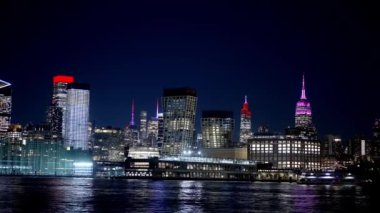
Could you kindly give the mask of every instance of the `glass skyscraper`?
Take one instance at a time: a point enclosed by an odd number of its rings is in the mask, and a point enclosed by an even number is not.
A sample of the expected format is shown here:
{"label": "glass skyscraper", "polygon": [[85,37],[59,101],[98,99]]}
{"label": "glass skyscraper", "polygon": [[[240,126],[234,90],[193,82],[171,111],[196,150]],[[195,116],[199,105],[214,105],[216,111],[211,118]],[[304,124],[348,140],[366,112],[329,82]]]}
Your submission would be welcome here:
{"label": "glass skyscraper", "polygon": [[11,84],[7,82],[0,80],[0,137],[5,135],[10,125],[11,119],[12,99],[12,95]]}
{"label": "glass skyscraper", "polygon": [[187,149],[191,148],[194,143],[195,138],[194,137],[195,119],[197,103],[197,97],[196,90],[191,88],[175,88],[173,89],[165,89],[163,96],[163,102],[164,130],[164,137],[162,151],[162,155],[179,155]]}
{"label": "glass skyscraper", "polygon": [[202,114],[201,125],[202,123],[202,148],[224,148],[228,147],[232,145],[232,140],[234,124],[233,113],[230,111],[203,111]]}
{"label": "glass skyscraper", "polygon": [[65,132],[64,139],[65,147],[70,147],[74,149],[78,149],[87,150],[88,148],[89,133],[88,129],[89,119],[89,112],[90,90],[89,85],[87,84],[72,83],[67,85],[67,98],[65,118]]}
{"label": "glass skyscraper", "polygon": [[75,77],[71,76],[58,75],[53,77],[53,92],[52,103],[48,111],[48,116],[47,121],[50,127],[52,133],[62,138],[65,134],[65,119],[67,96],[67,85],[74,82],[74,78]]}

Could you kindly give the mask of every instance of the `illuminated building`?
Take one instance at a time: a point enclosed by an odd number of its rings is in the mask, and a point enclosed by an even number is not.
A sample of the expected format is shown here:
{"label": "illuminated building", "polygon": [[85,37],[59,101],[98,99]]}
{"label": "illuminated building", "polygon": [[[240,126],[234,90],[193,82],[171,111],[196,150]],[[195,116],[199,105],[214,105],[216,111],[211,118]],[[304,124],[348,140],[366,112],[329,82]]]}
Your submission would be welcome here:
{"label": "illuminated building", "polygon": [[12,95],[11,84],[7,82],[0,80],[0,138],[6,134],[10,125],[11,120],[12,100]]}
{"label": "illuminated building", "polygon": [[124,153],[125,145],[123,138],[124,137],[122,129],[109,127],[104,127],[100,128],[95,128],[93,136],[93,161],[106,161],[119,162],[123,162],[125,159]]}
{"label": "illuminated building", "polygon": [[305,84],[305,79],[303,74],[302,84],[302,88],[300,100],[298,101],[296,105],[295,116],[295,125],[296,129],[300,130],[300,134],[308,136],[313,136],[316,134],[315,129],[312,122],[312,114],[311,105],[309,101],[308,101],[306,97]]}
{"label": "illuminated building", "polygon": [[147,134],[147,145],[152,147],[156,147],[157,145],[158,138],[159,124],[159,117],[158,119],[159,113],[159,104],[157,99],[156,112],[156,116],[151,118],[148,123]]}
{"label": "illuminated building", "polygon": [[163,113],[159,113],[157,114],[158,124],[157,141],[157,145],[158,147],[162,147],[162,145],[164,137],[164,120]]}
{"label": "illuminated building", "polygon": [[126,143],[126,145],[134,147],[135,146],[140,146],[140,140],[138,127],[135,124],[134,119],[134,101],[132,98],[131,111],[131,119],[129,125],[128,124],[125,128],[124,135],[124,139]]}
{"label": "illuminated building", "polygon": [[65,135],[65,118],[67,99],[67,85],[74,82],[74,76],[70,76],[58,75],[53,77],[53,94],[51,106],[49,108],[48,112],[47,121],[53,134],[58,135],[56,136],[61,137]]}
{"label": "illuminated building", "polygon": [[89,113],[90,89],[88,84],[71,83],[67,85],[67,99],[65,117],[65,130],[64,141],[65,147],[70,147],[76,149],[88,150],[89,133],[88,129],[89,121]]}
{"label": "illuminated building", "polygon": [[140,114],[140,138],[141,140],[145,140],[147,137],[147,112],[145,111],[141,111]]}
{"label": "illuminated building", "polygon": [[196,113],[197,99],[196,90],[191,88],[176,88],[174,89],[165,89],[163,96],[164,130],[164,138],[163,143],[162,154],[167,155],[179,155],[185,150],[191,148],[194,142],[195,117]]}
{"label": "illuminated building", "polygon": [[299,169],[316,170],[320,169],[320,143],[319,141],[306,138],[296,137],[288,137],[284,135],[259,135],[255,135],[253,139],[248,140],[248,159],[256,161],[262,163],[267,163],[272,164],[273,169]]}
{"label": "illuminated building", "polygon": [[240,138],[239,140],[242,145],[246,144],[248,139],[252,138],[251,121],[251,116],[252,114],[249,108],[247,100],[247,96],[245,96],[245,101],[241,110],[240,123]]}
{"label": "illuminated building", "polygon": [[230,111],[203,111],[202,114],[201,124],[202,126],[202,148],[223,148],[232,146],[232,141],[234,124],[233,113]]}

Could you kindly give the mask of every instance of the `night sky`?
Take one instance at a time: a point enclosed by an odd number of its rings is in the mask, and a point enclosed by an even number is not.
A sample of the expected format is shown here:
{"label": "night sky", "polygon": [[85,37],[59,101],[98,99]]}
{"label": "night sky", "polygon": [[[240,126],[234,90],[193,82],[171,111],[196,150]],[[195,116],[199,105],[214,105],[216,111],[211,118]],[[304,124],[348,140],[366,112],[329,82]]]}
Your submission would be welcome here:
{"label": "night sky", "polygon": [[140,110],[148,110],[148,117],[154,116],[156,99],[162,95],[163,88],[187,86],[196,88],[198,93],[198,114],[197,125],[199,129],[201,111],[210,109],[233,110],[238,127],[240,110],[246,94],[253,114],[253,128],[256,132],[259,124],[267,124],[275,132],[282,132],[285,127],[294,125],[295,105],[300,96],[302,73],[305,73],[307,96],[312,105],[314,122],[320,135],[331,133],[348,137],[360,133],[369,134],[375,118],[380,116],[379,86],[380,72],[380,51],[379,9],[374,2],[360,1],[353,3],[345,1],[277,1],[170,1],[32,1],[0,0],[0,79],[13,83],[13,103],[12,122],[24,124],[30,121],[34,123],[45,122],[46,110],[51,100],[53,74],[73,74],[77,82],[89,83],[91,87],[91,119],[98,126],[109,125],[123,127],[129,122],[131,98],[135,99],[137,116]]}

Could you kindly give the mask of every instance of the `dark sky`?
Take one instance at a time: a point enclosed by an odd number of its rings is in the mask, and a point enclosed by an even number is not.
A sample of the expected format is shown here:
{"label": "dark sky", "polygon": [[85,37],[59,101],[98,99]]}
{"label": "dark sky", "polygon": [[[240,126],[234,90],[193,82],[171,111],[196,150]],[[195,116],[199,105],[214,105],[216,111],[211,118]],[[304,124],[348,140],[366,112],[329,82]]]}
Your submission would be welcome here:
{"label": "dark sky", "polygon": [[58,74],[73,74],[77,82],[91,83],[91,119],[98,125],[125,126],[129,121],[131,98],[135,97],[136,111],[148,110],[149,116],[153,116],[156,98],[161,96],[163,88],[169,87],[188,86],[196,88],[198,92],[198,111],[212,109],[233,110],[238,125],[238,116],[246,93],[253,113],[253,127],[255,132],[259,124],[268,124],[272,130],[278,132],[290,125],[294,125],[294,115],[295,105],[300,95],[302,72],[306,75],[307,96],[312,105],[314,122],[320,134],[332,133],[350,136],[359,133],[368,134],[376,117],[380,117],[379,84],[380,77],[379,68],[380,48],[379,9],[374,2],[320,1],[133,1],[33,1],[1,0],[0,5],[0,78],[13,83],[13,122],[25,123],[29,121],[36,123],[45,121],[45,112],[52,95],[52,76]]}

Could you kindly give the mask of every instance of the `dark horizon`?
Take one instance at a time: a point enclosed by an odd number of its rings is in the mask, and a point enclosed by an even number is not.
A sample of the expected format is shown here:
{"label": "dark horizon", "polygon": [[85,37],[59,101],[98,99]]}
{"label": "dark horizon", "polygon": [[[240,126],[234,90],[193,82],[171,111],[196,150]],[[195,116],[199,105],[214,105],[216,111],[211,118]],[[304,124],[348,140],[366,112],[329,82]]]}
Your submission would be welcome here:
{"label": "dark horizon", "polygon": [[3,32],[0,36],[0,79],[12,83],[13,91],[12,123],[45,122],[46,111],[51,101],[53,76],[60,74],[74,75],[76,82],[91,84],[90,118],[99,126],[123,127],[129,123],[132,99],[134,97],[137,121],[140,110],[148,110],[148,118],[155,116],[156,99],[162,96],[163,88],[190,87],[197,89],[198,101],[196,125],[200,131],[200,113],[205,110],[233,110],[235,121],[235,138],[238,131],[240,110],[244,102],[244,95],[248,95],[248,103],[253,114],[252,121],[254,133],[260,124],[267,124],[273,132],[281,132],[288,126],[294,126],[295,103],[300,99],[302,74],[305,73],[307,98],[311,103],[314,123],[320,136],[327,134],[336,134],[346,138],[359,134],[370,135],[375,118],[379,117],[380,102],[377,98],[380,75],[378,59],[379,35],[378,21],[379,17],[373,2],[350,3],[344,2],[313,3],[309,2],[243,2],[227,1],[194,3],[168,2],[149,2],[140,3],[91,1],[87,2],[43,1],[31,3],[27,1],[2,1],[0,5],[0,23],[3,27]]}

